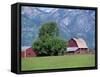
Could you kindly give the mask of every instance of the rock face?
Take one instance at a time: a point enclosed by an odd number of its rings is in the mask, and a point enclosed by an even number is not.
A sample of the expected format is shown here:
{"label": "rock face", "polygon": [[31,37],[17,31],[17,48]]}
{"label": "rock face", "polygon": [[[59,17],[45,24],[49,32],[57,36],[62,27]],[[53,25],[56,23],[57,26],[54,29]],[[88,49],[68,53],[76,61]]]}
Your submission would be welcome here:
{"label": "rock face", "polygon": [[69,40],[70,39],[74,37],[83,38],[85,39],[89,48],[94,48],[95,46],[95,37],[94,39],[95,35],[95,11],[93,10],[84,10],[80,9],[82,10],[76,9],[66,9],[52,8],[48,8],[32,7],[27,7],[23,6],[22,9],[21,15],[22,21],[22,46],[31,46],[35,39],[37,39],[38,35],[38,31],[41,26],[41,24],[42,24],[49,21],[55,21],[58,25],[60,32],[60,36],[61,38]]}

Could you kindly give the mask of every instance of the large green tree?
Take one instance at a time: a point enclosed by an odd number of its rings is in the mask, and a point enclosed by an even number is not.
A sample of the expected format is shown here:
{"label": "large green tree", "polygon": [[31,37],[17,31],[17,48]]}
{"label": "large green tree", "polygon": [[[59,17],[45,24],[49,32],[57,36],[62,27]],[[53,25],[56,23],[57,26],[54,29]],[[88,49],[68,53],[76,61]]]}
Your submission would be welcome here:
{"label": "large green tree", "polygon": [[59,37],[59,30],[56,23],[54,22],[50,22],[43,24],[40,29],[39,32],[39,37],[33,44],[32,48],[37,51],[38,55],[41,56],[45,56],[56,55],[60,55],[58,54],[62,55],[66,49],[66,42],[60,38]]}
{"label": "large green tree", "polygon": [[59,30],[56,23],[54,22],[46,22],[48,23],[44,23],[41,27],[39,31],[39,37],[46,36],[44,35],[54,36],[58,36],[59,34]]}

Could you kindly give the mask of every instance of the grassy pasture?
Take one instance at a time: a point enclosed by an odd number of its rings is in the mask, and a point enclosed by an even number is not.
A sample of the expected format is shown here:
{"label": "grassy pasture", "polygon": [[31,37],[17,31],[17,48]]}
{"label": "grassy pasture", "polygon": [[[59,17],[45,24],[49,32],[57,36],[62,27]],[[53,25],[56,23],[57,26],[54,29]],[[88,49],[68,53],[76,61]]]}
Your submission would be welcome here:
{"label": "grassy pasture", "polygon": [[54,56],[40,57],[36,57],[22,58],[21,61],[21,69],[22,71],[29,70],[36,70],[51,69],[64,68],[68,68],[83,67],[90,67],[95,66],[95,56],[92,54],[86,54],[82,55],[72,55],[58,56]]}

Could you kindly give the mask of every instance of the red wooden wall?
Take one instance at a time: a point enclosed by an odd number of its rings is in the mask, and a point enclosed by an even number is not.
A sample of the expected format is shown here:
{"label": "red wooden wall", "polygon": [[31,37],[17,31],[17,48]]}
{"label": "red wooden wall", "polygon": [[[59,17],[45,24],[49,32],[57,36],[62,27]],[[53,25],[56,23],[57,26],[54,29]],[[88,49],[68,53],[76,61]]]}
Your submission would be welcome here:
{"label": "red wooden wall", "polygon": [[76,41],[72,39],[68,41],[68,47],[78,47]]}

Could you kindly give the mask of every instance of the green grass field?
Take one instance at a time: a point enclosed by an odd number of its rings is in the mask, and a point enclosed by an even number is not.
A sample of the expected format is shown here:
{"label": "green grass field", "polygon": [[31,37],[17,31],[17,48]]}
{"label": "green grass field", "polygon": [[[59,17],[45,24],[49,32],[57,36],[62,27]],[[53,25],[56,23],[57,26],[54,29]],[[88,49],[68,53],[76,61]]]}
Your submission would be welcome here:
{"label": "green grass field", "polygon": [[21,63],[21,69],[22,71],[29,70],[35,70],[50,69],[64,68],[68,68],[83,67],[88,67],[95,66],[95,56],[92,54],[86,54],[84,55],[72,55],[58,56],[54,56],[50,57],[52,56],[48,57],[36,57],[26,58],[22,58]]}

